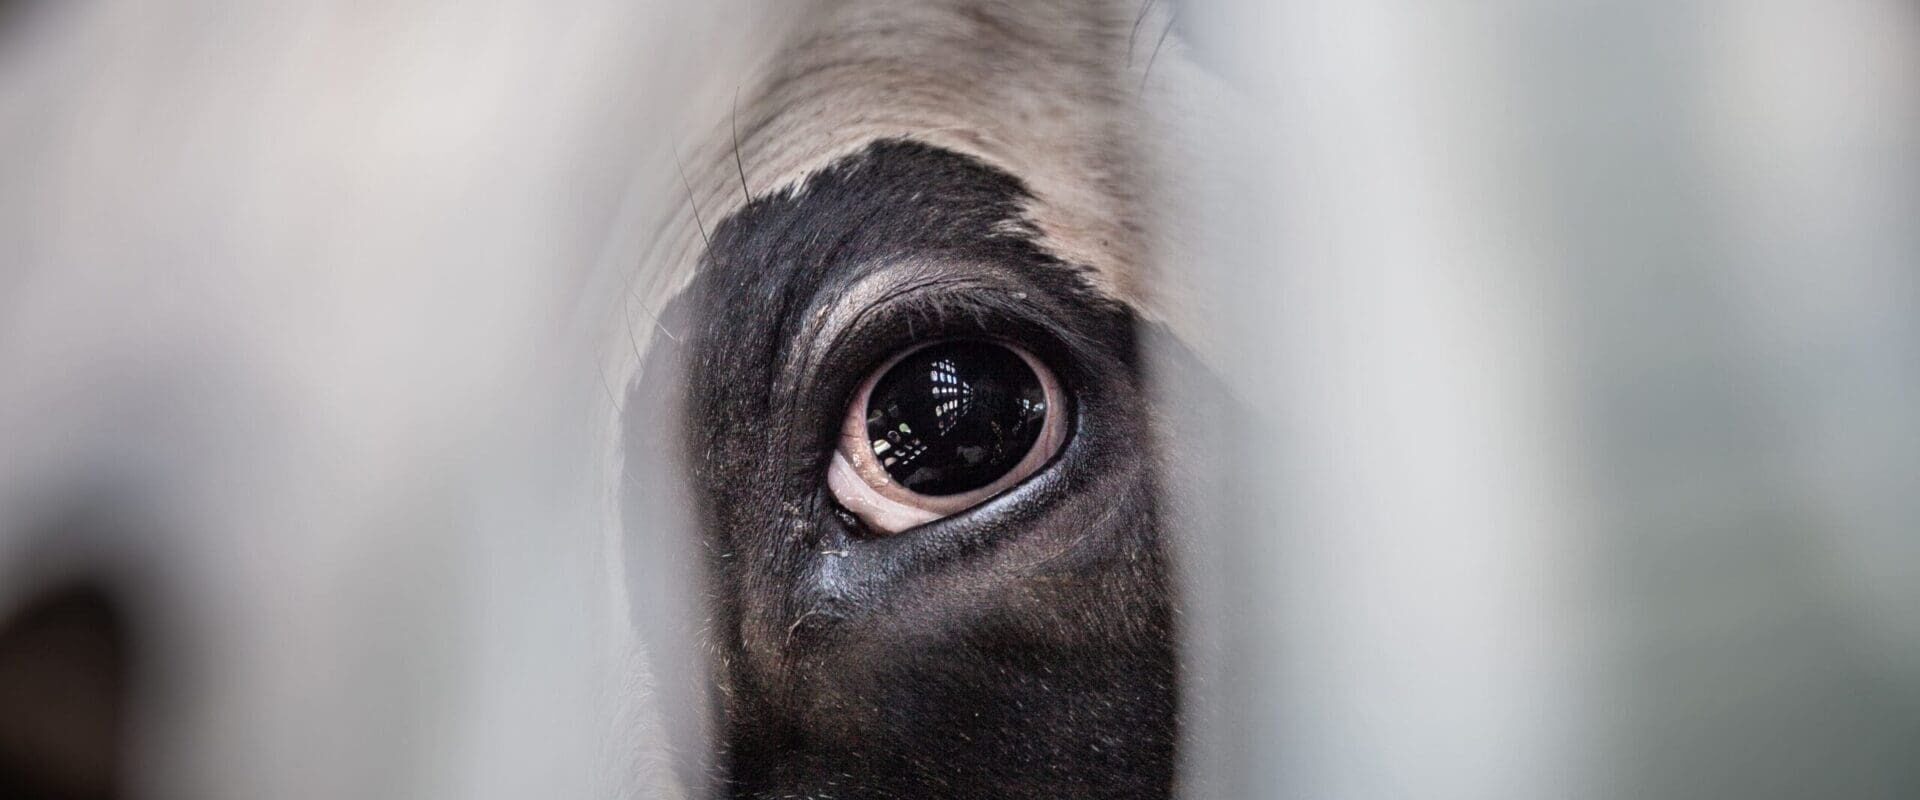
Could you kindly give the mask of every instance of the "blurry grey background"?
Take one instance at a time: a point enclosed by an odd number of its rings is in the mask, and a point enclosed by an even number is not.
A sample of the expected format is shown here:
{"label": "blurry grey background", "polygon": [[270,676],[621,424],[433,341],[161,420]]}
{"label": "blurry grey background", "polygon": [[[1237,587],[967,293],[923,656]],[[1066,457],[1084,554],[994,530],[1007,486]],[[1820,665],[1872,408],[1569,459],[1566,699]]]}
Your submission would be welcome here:
{"label": "blurry grey background", "polygon": [[[1161,152],[1160,284],[1188,305],[1189,334],[1248,414],[1218,421],[1215,472],[1190,481],[1194,724],[1188,774],[1217,797],[1920,797],[1920,44],[1920,7],[1897,1],[1455,3],[1347,1],[1163,4],[1147,18],[1172,30],[1145,94]],[[13,0],[0,20],[0,617],[64,586],[96,587],[124,616],[133,656],[124,788],[139,797],[670,797],[646,664],[607,572],[617,399],[656,299],[632,291],[659,225],[682,201],[674,151],[713,127],[795,7],[739,2],[104,3]]]}

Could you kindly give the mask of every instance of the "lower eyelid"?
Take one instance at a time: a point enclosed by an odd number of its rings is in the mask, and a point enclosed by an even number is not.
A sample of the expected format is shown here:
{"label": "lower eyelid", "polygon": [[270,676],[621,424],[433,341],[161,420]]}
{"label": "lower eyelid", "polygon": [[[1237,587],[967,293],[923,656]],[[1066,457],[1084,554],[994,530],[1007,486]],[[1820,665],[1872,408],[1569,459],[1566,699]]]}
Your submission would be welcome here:
{"label": "lower eyelid", "polygon": [[836,451],[829,466],[827,482],[833,497],[865,523],[883,533],[897,533],[940,519],[943,515],[929,510],[912,507],[883,496],[857,474],[845,455]]}

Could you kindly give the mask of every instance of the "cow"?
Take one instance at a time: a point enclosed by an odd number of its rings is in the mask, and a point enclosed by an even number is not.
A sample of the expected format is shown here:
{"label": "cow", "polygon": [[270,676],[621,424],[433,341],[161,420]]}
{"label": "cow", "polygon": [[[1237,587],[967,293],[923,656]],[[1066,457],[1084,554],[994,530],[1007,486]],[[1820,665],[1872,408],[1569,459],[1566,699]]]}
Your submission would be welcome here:
{"label": "cow", "polygon": [[[648,270],[676,277],[646,301],[645,350],[622,410],[626,452],[678,456],[627,487],[626,563],[657,587],[660,543],[645,527],[678,491],[688,493],[687,527],[700,542],[696,568],[708,603],[681,609],[706,621],[696,643],[709,662],[681,673],[713,714],[710,761],[682,769],[723,797],[1167,797],[1173,788],[1180,715],[1176,584],[1161,486],[1163,436],[1146,383],[1154,188],[1141,91],[1166,44],[1170,15],[1129,3],[850,3],[820,5],[771,54],[768,71],[743,84],[709,141],[686,145],[686,210],[663,241],[685,243]],[[634,619],[648,619],[672,601],[642,591]]]}

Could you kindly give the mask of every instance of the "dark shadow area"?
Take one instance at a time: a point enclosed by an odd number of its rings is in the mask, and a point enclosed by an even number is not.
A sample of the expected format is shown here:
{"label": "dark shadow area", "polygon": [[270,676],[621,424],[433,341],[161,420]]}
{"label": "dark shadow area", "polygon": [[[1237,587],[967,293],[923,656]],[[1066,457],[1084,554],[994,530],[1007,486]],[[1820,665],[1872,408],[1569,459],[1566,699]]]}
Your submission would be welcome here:
{"label": "dark shadow area", "polygon": [[126,618],[116,599],[92,583],[70,582],[39,592],[0,618],[0,797],[15,800],[100,800],[125,796],[122,772],[132,655]]}

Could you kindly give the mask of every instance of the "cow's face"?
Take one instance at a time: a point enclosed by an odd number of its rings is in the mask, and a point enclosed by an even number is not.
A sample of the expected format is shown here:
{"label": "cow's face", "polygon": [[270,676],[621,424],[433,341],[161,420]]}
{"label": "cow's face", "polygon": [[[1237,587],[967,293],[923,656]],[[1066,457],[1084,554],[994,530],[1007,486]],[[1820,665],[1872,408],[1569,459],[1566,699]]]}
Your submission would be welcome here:
{"label": "cow's face", "polygon": [[[801,27],[713,142],[690,144],[688,232],[699,225],[688,286],[664,306],[626,417],[630,452],[677,452],[706,577],[700,641],[710,662],[697,678],[712,689],[716,770],[731,796],[950,797],[1165,796],[1172,788],[1176,729],[1174,605],[1158,482],[1161,470],[1138,346],[1145,225],[1131,107],[1144,62],[1125,59],[1137,9],[1097,4],[1021,9],[963,2],[913,7],[851,5]],[[628,508],[644,516],[670,499],[650,477],[632,482]],[[659,574],[655,550],[626,558]]]}
{"label": "cow's face", "polygon": [[1154,469],[1130,312],[1039,246],[1021,211],[1028,198],[1019,180],[960,154],[910,142],[883,140],[811,177],[798,192],[758,199],[718,227],[693,294],[687,372],[687,448],[711,559],[727,765],[738,792],[756,796],[838,788],[873,795],[1051,796],[1071,785],[1101,796],[1164,793],[1171,766],[1173,664],[1167,587],[1155,510]]}

